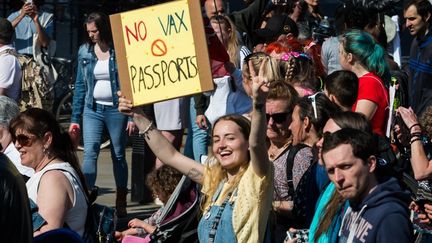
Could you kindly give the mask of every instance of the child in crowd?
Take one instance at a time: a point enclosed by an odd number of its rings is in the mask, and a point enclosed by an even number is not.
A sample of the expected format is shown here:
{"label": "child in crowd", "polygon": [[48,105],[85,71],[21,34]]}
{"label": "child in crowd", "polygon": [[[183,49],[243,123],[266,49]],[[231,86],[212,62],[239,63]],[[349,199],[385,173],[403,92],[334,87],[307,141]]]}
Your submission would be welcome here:
{"label": "child in crowd", "polygon": [[[158,197],[160,201],[165,205],[168,200],[175,189],[181,178],[182,174],[177,171],[169,166],[164,165],[157,169],[156,169],[150,173],[147,179],[147,184],[152,190],[154,198]],[[128,226],[130,228],[122,232],[116,231],[115,236],[117,240],[121,240],[127,235],[131,235],[140,237],[144,237],[149,234],[153,233],[156,228],[156,222],[163,210],[163,206],[149,217],[149,218],[142,220],[135,218],[129,221]]]}
{"label": "child in crowd", "polygon": [[340,107],[344,111],[348,111],[352,110],[352,106],[356,103],[358,91],[359,82],[358,77],[353,72],[345,70],[339,70],[333,72],[326,77],[324,84],[324,92],[329,99]]}

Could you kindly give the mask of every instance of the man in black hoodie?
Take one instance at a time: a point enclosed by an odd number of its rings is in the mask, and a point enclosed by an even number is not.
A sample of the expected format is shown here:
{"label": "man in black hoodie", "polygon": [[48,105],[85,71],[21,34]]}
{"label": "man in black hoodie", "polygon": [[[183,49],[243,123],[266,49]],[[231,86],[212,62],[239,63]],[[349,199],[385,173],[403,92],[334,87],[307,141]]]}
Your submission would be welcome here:
{"label": "man in black hoodie", "polygon": [[374,156],[376,148],[372,135],[365,132],[353,129],[343,129],[331,134],[325,134],[322,150],[322,155],[324,163],[330,179],[335,185],[338,192],[341,196],[349,202],[349,207],[345,210],[339,233],[339,242],[413,242],[413,230],[409,215],[408,205],[410,201],[409,193],[405,192],[398,183],[397,178],[377,176],[377,158]]}

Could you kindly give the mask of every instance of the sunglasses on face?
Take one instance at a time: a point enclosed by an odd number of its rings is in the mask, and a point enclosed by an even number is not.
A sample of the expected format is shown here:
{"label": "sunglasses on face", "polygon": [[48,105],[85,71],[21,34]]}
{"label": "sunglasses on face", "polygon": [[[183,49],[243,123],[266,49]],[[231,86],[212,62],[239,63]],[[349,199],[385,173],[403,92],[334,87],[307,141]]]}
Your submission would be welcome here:
{"label": "sunglasses on face", "polygon": [[34,135],[28,135],[20,134],[15,136],[14,135],[13,140],[12,138],[14,145],[17,141],[21,146],[31,146],[33,141]]}
{"label": "sunglasses on face", "polygon": [[274,119],[273,120],[273,122],[280,124],[286,121],[288,117],[288,115],[291,113],[287,112],[282,112],[284,113],[280,113],[266,114],[267,123],[268,121],[269,123],[270,118]]}

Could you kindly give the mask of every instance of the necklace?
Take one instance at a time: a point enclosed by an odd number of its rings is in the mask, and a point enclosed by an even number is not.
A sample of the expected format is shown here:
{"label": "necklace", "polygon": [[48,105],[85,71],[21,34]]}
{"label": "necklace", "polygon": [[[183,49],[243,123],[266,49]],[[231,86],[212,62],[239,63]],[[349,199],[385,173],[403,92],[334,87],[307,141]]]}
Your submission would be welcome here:
{"label": "necklace", "polygon": [[56,157],[54,157],[51,159],[44,165],[43,166],[40,170],[37,171],[39,171],[43,170],[43,169],[56,159]]}
{"label": "necklace", "polygon": [[292,140],[290,139],[289,141],[285,143],[282,147],[278,148],[273,147],[274,148],[273,150],[271,144],[268,151],[268,153],[269,159],[273,161],[274,160],[287,148],[292,144]]}

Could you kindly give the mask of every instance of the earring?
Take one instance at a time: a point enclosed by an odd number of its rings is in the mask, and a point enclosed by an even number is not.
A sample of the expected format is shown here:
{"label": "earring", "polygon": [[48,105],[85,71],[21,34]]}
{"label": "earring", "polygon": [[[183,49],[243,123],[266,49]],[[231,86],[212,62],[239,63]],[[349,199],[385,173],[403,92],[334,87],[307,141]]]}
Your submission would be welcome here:
{"label": "earring", "polygon": [[51,156],[50,150],[46,147],[44,147],[43,152],[49,159]]}

